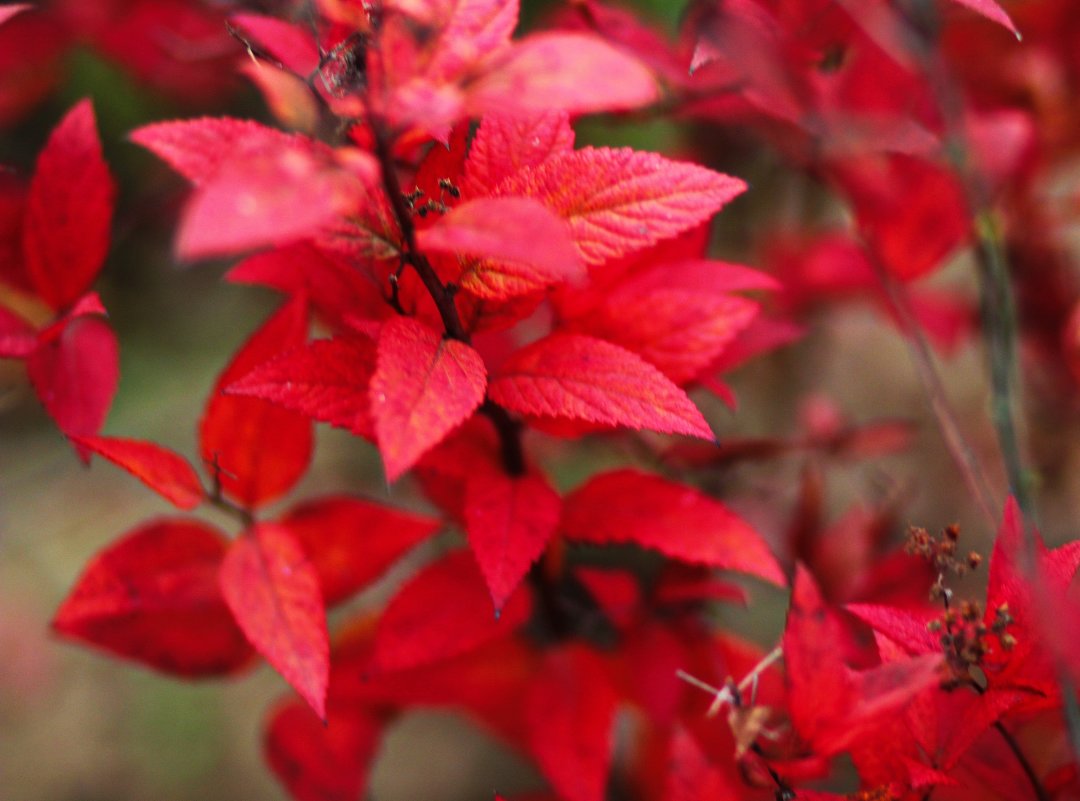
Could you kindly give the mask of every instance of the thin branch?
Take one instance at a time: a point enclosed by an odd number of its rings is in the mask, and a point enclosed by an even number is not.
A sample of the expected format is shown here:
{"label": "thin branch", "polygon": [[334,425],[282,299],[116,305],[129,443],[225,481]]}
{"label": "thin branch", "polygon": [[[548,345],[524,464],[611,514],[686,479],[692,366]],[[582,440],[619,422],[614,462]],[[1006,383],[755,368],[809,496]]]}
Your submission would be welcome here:
{"label": "thin branch", "polygon": [[762,673],[784,656],[782,646],[777,646],[755,665],[753,669],[742,678],[733,692],[729,684],[721,688],[716,688],[686,672],[680,669],[676,671],[676,676],[681,680],[713,695],[714,699],[706,713],[707,717],[714,717],[726,702],[736,706],[741,705],[741,693],[749,687],[756,685]]}
{"label": "thin branch", "polygon": [[1051,801],[1051,797],[1046,791],[1033,767],[1015,739],[999,720],[992,726],[1001,736],[1018,762],[1031,785],[1038,801]]}
{"label": "thin branch", "polygon": [[[444,284],[428,260],[418,249],[415,226],[396,173],[391,145],[385,122],[377,118],[371,118],[371,126],[384,189],[392,208],[406,246],[406,252],[401,254],[403,261],[415,270],[438,309],[447,336],[465,343],[470,343],[470,337],[462,322],[455,303],[453,287]],[[526,464],[521,436],[521,424],[504,408],[487,398],[479,409],[491,421],[499,438],[503,467],[510,476],[524,475]],[[392,300],[400,311],[396,280],[392,289]]]}
{"label": "thin branch", "polygon": [[961,428],[956,414],[948,400],[940,374],[935,365],[928,343],[916,318],[906,291],[874,254],[873,250],[864,243],[863,248],[894,312],[899,320],[909,354],[948,450],[961,473],[969,491],[992,528],[997,526],[999,516],[990,485]]}

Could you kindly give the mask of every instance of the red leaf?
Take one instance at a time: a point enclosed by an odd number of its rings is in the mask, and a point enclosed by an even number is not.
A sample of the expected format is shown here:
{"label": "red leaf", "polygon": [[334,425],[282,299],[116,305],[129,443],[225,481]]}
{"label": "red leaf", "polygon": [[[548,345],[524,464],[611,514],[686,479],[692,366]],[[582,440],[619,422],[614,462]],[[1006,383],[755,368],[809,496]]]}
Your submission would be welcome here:
{"label": "red leaf", "polygon": [[349,709],[347,713],[331,714],[326,724],[313,714],[309,707],[295,701],[288,701],[276,707],[269,721],[265,735],[264,752],[270,767],[296,801],[360,801],[367,785],[370,765],[381,741],[383,722],[360,709]]}
{"label": "red leaf", "polygon": [[286,351],[276,358],[259,366],[239,380],[223,389],[229,395],[260,398],[276,405],[347,430],[370,439],[375,436],[369,408],[368,388],[375,366],[375,344],[367,338],[340,338],[317,340]]}
{"label": "red leaf", "polygon": [[201,503],[205,496],[200,479],[188,461],[174,452],[155,443],[123,438],[70,435],[71,439],[83,448],[93,452],[126,470],[180,509],[193,509]]}
{"label": "red leaf", "polygon": [[786,584],[784,575],[759,533],[721,503],[688,486],[675,483],[651,474],[627,469],[602,474],[595,477],[565,498],[561,528],[567,537],[597,544],[630,543],[657,550],[669,557],[691,563],[741,571],[780,585]]}
{"label": "red leaf", "polygon": [[486,369],[480,354],[464,343],[442,337],[414,319],[398,317],[383,324],[379,337],[376,369],[370,384],[371,409],[378,445],[384,461],[388,481],[393,481],[406,471],[427,451],[468,418],[483,400],[486,381]]}
{"label": "red leaf", "polygon": [[0,306],[0,358],[24,358],[30,355],[38,345],[38,338],[33,326],[19,315]]}
{"label": "red leaf", "polygon": [[758,304],[741,297],[676,288],[657,288],[645,282],[628,281],[605,293],[604,301],[584,315],[570,322],[568,327],[615,343],[637,354],[656,367],[677,384],[685,384],[697,376],[720,355],[739,333],[748,327],[758,312]]}
{"label": "red leaf", "polygon": [[630,109],[645,105],[659,98],[659,87],[651,71],[639,59],[593,35],[570,32],[537,33],[517,43],[486,74],[468,87],[467,106],[473,116],[482,116],[490,112],[531,113],[556,110],[578,113]]}
{"label": "red leaf", "polygon": [[316,571],[289,530],[280,524],[264,523],[256,526],[231,545],[222,565],[220,579],[222,593],[237,622],[251,643],[297,691],[321,719],[325,719],[326,694],[329,678],[329,646],[324,607]]}
{"label": "red leaf", "polygon": [[273,150],[253,152],[249,149],[234,155],[205,183],[198,189],[185,210],[177,237],[177,253],[182,259],[194,259],[226,255],[272,245],[279,245],[314,236],[353,208],[364,190],[357,178],[325,157],[306,141],[299,140]]}
{"label": "red leaf", "polygon": [[1001,25],[1010,31],[1020,40],[1021,35],[1009,16],[995,0],[952,0],[981,14],[987,18]]}
{"label": "red leaf", "polygon": [[868,728],[895,713],[920,691],[938,680],[941,655],[926,655],[907,660],[889,662],[869,670],[857,672],[847,667],[842,658],[846,636],[839,621],[827,607],[810,573],[800,563],[797,570],[783,641],[783,646],[790,715],[795,730],[821,757],[835,754],[857,741]]}
{"label": "red leaf", "polygon": [[[738,798],[743,789],[722,771],[712,764],[691,733],[679,725],[671,736],[670,757],[665,788],[664,801],[710,801],[721,798]],[[799,797],[804,797],[801,791]]]}
{"label": "red leaf", "polygon": [[491,399],[511,410],[531,415],[587,421],[600,424],[652,430],[665,433],[680,433],[712,440],[713,436],[707,423],[687,395],[654,367],[635,354],[608,342],[583,335],[556,333],[538,341],[514,354],[490,381],[489,392]]}
{"label": "red leaf", "polygon": [[[106,417],[117,386],[119,374],[118,349],[115,336],[107,324],[97,318],[79,318],[72,321],[55,339],[41,344],[27,359],[28,375],[41,402],[63,433],[71,435],[94,435],[99,431]],[[85,462],[89,455],[77,448]]]}
{"label": "red leaf", "polygon": [[73,108],[54,130],[40,155],[29,191],[23,226],[26,266],[37,293],[54,309],[64,308],[85,292],[100,271],[107,255],[115,194],[115,183],[103,159],[90,100],[83,100]]}
{"label": "red leaf", "polygon": [[[302,137],[288,134],[256,122],[227,118],[205,118],[157,123],[139,128],[130,135],[132,141],[148,149],[197,186],[209,181],[240,152],[251,152],[283,150],[293,144],[311,142]],[[328,152],[323,146],[311,144],[312,149]]]}
{"label": "red leaf", "polygon": [[540,474],[510,477],[501,472],[478,471],[468,479],[464,511],[469,543],[482,571],[496,609],[500,609],[524,577],[532,563],[539,557],[558,526],[561,502],[558,495]]}
{"label": "red leaf", "polygon": [[287,527],[307,554],[318,576],[325,604],[329,607],[342,601],[379,578],[387,568],[408,551],[440,528],[442,523],[437,519],[389,508],[362,499],[343,496],[334,496],[310,501],[293,508],[279,522]]}
{"label": "red leaf", "polygon": [[938,653],[942,650],[939,638],[928,629],[928,624],[938,615],[930,610],[914,610],[875,604],[856,603],[845,605],[845,609],[873,628],[876,632],[892,641],[909,654],[914,655]]}
{"label": "red leaf", "polygon": [[238,28],[254,43],[278,60],[289,70],[302,77],[311,74],[320,68],[320,53],[312,31],[306,25],[292,24],[283,20],[252,13],[239,13],[229,16],[229,23]]}
{"label": "red leaf", "polygon": [[376,636],[374,665],[382,671],[394,671],[444,661],[477,648],[485,643],[510,635],[528,619],[531,609],[528,593],[520,592],[513,595],[499,614],[493,613],[490,596],[472,555],[465,551],[458,551],[425,568],[404,585],[389,604],[380,619]]}
{"label": "red leaf", "polygon": [[314,311],[335,327],[341,327],[350,315],[366,318],[376,318],[388,307],[376,284],[353,265],[307,243],[299,243],[250,256],[225,274],[226,280],[237,283],[266,286],[290,295],[305,292]]}
{"label": "red leaf", "polygon": [[234,671],[249,660],[253,652],[227,610],[218,587],[217,574],[228,544],[216,529],[195,520],[165,519],[148,523],[127,534],[96,556],[90,563],[57,613],[53,626],[60,633],[163,671],[189,677],[212,676]]}
{"label": "red leaf", "polygon": [[851,198],[859,225],[877,256],[888,270],[903,280],[913,280],[938,268],[949,254],[964,242],[970,230],[970,215],[963,189],[955,175],[945,167],[910,156],[892,154],[887,157],[871,156],[849,159],[834,169],[838,182]]}
{"label": "red leaf", "polygon": [[495,189],[503,180],[525,168],[537,167],[554,154],[573,150],[574,134],[566,112],[545,110],[529,116],[489,114],[482,120],[469,150],[462,190],[466,196],[485,194]]}
{"label": "red leaf", "polygon": [[0,24],[2,24],[17,14],[33,7],[29,4],[13,4],[0,7]]}
{"label": "red leaf", "polygon": [[613,729],[617,698],[598,655],[580,646],[550,652],[524,700],[529,732],[529,746],[541,769],[559,795],[569,801],[603,801],[614,742]]}
{"label": "red leaf", "polygon": [[508,198],[479,198],[457,206],[432,226],[418,233],[418,243],[422,249],[473,256],[483,261],[468,265],[460,280],[462,286],[478,296],[500,300],[541,290],[551,285],[585,277],[584,265],[576,249],[567,223],[534,199]]}
{"label": "red leaf", "polygon": [[253,508],[276,498],[288,491],[308,468],[312,449],[312,426],[308,417],[275,406],[258,398],[233,397],[222,394],[222,390],[283,351],[303,343],[307,327],[306,305],[302,297],[285,305],[248,340],[219,378],[208,403],[200,425],[200,451],[205,464],[220,466],[220,480],[224,492],[246,507]]}
{"label": "red leaf", "polygon": [[555,154],[538,166],[520,171],[503,182],[497,191],[500,196],[519,195],[538,199],[569,222],[577,246],[587,265],[593,265],[637,251],[683,232],[706,220],[746,188],[742,181],[693,164],[671,161],[651,152],[637,152],[630,149],[585,148],[577,151]]}

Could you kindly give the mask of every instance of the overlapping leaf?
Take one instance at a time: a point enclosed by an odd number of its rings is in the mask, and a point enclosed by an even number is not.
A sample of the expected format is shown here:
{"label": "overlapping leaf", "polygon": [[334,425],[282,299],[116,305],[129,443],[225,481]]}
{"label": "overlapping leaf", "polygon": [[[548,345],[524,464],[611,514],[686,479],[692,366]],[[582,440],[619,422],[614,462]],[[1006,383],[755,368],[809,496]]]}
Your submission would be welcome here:
{"label": "overlapping leaf", "polygon": [[328,607],[339,603],[377,579],[402,555],[435,532],[442,524],[436,519],[387,507],[363,499],[345,496],[332,496],[306,502],[293,508],[279,521],[290,531],[309,558],[318,576],[324,602]]}
{"label": "overlapping leaf", "polygon": [[445,557],[421,571],[402,587],[383,613],[376,634],[374,666],[382,671],[396,671],[439,662],[468,652],[484,644],[510,635],[528,618],[531,607],[528,593],[518,592],[507,602],[498,616],[493,612],[491,598],[473,556],[464,550]]}
{"label": "overlapping leaf", "polygon": [[226,118],[205,118],[191,121],[159,123],[141,128],[132,135],[133,140],[156,153],[198,187],[186,210],[177,239],[177,251],[183,258],[202,258],[286,243],[313,236],[355,207],[379,174],[372,156],[354,151],[341,161],[332,149],[307,137],[286,134],[252,122]]}
{"label": "overlapping leaf", "polygon": [[329,675],[329,646],[324,606],[320,591],[318,574],[289,529],[278,524],[264,523],[256,526],[230,545],[221,567],[220,582],[222,595],[247,638],[255,647],[296,690],[322,720],[326,717],[325,706]]}
{"label": "overlapping leaf", "polygon": [[576,334],[556,333],[538,341],[513,355],[490,380],[489,394],[493,400],[509,409],[528,415],[586,421],[606,425],[684,434],[709,439],[713,438],[707,423],[687,395],[658,370],[633,353],[603,340]]}
{"label": "overlapping leaf", "polygon": [[327,340],[318,340],[287,350],[276,358],[259,366],[239,380],[225,387],[226,394],[258,398],[371,439],[374,435],[369,400],[369,385],[375,369],[375,343],[363,337],[338,337]]}
{"label": "overlapping leaf", "polygon": [[543,550],[558,527],[561,504],[558,495],[541,475],[508,476],[501,472],[479,470],[467,480],[464,514],[469,544],[477,559],[497,610],[501,608]]}
{"label": "overlapping leaf", "polygon": [[800,564],[797,569],[783,642],[790,715],[795,729],[804,741],[811,744],[819,755],[828,756],[836,753],[858,740],[862,733],[901,708],[920,691],[936,683],[940,677],[941,655],[932,654],[891,662],[863,671],[853,671],[843,661],[845,635],[838,620],[826,606],[812,577]]}
{"label": "overlapping leaf", "polygon": [[537,201],[527,198],[478,198],[457,206],[434,225],[421,231],[418,236],[419,247],[427,251],[440,251],[475,257],[478,261],[468,263],[460,280],[462,286],[478,296],[500,300],[540,290],[550,285],[585,277],[584,265],[575,247],[567,224]]}
{"label": "overlapping leaf", "polygon": [[102,320],[92,317],[74,319],[54,337],[34,350],[27,359],[27,369],[30,380],[43,406],[64,433],[78,435],[94,435],[99,431],[106,417],[116,390],[119,374],[118,347],[114,333]]}
{"label": "overlapping leaf", "polygon": [[570,538],[598,544],[630,543],[657,550],[672,558],[692,563],[742,571],[777,584],[786,583],[783,574],[765,542],[756,530],[721,503],[688,486],[636,470],[625,469],[598,475],[566,497],[561,529]]}
{"label": "overlapping leaf", "polygon": [[353,316],[374,319],[387,311],[385,300],[374,281],[346,260],[308,243],[299,243],[250,256],[225,274],[226,280],[237,283],[265,286],[290,295],[305,294],[313,310],[330,324],[338,328],[346,327],[346,318]]}
{"label": "overlapping leaf", "polygon": [[569,324],[570,328],[613,342],[637,354],[656,367],[677,384],[683,384],[693,379],[718,357],[737,335],[749,325],[758,312],[758,304],[741,297],[719,293],[703,293],[675,287],[661,288],[629,282],[608,292],[602,304]]}
{"label": "overlapping leaf", "polygon": [[708,219],[747,187],[742,181],[696,165],[668,160],[658,154],[627,149],[585,148],[580,150],[554,154],[536,167],[521,170],[503,182],[496,191],[501,196],[519,195],[538,199],[569,222],[575,242],[586,264],[591,266],[641,250],[663,239],[672,237]]}
{"label": "overlapping leaf", "polygon": [[376,369],[370,383],[371,413],[388,480],[393,481],[412,466],[421,456],[471,415],[483,400],[486,381],[486,369],[480,355],[465,343],[443,338],[419,322],[408,318],[394,318],[383,325],[379,336]]}

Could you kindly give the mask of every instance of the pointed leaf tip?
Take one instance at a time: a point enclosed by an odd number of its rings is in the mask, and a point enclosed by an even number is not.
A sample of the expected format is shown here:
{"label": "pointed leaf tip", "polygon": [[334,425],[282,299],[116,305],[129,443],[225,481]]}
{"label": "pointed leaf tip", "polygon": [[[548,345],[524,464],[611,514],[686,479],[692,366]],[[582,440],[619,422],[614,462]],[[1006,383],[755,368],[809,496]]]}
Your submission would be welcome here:
{"label": "pointed leaf tip", "polygon": [[487,381],[485,364],[479,353],[465,343],[442,337],[430,328],[411,318],[397,317],[382,325],[378,341],[376,369],[370,383],[370,402],[377,442],[384,461],[388,481],[393,482],[414,465],[419,458],[471,415],[483,401]]}
{"label": "pointed leaf tip", "polygon": [[257,526],[232,543],[221,567],[220,584],[226,603],[249,641],[297,691],[321,720],[326,719],[326,698],[329,680],[329,644],[324,607],[316,571],[289,530],[284,526],[266,523]]}
{"label": "pointed leaf tip", "polygon": [[466,484],[465,519],[469,543],[483,574],[495,607],[497,620],[504,604],[539,557],[555,532],[559,522],[561,503],[559,496],[543,477],[535,474],[516,477],[479,471]]}
{"label": "pointed leaf tip", "polygon": [[151,442],[112,437],[81,436],[69,433],[68,438],[79,446],[95,453],[129,472],[153,490],[180,509],[189,510],[199,505],[205,496],[201,482],[194,469],[187,460],[170,450]]}

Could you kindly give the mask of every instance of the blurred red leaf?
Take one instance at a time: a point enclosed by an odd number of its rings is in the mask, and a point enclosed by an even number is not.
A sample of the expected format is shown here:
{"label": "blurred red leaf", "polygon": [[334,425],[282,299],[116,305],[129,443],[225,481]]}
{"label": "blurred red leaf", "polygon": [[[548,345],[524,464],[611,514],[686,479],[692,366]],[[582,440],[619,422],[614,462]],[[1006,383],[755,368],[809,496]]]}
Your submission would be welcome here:
{"label": "blurred red leaf", "polygon": [[457,551],[426,567],[403,586],[391,601],[380,619],[376,633],[374,667],[381,671],[395,671],[440,662],[471,651],[488,642],[508,636],[527,620],[531,609],[528,593],[520,591],[513,595],[499,613],[493,612],[491,598],[473,556],[465,551]]}
{"label": "blurred red leaf", "polygon": [[531,415],[585,421],[607,425],[685,434],[711,440],[713,435],[702,415],[687,395],[658,370],[639,356],[616,345],[592,337],[557,332],[517,352],[501,366],[490,382],[489,392],[491,399],[511,410]]}
{"label": "blurred red leaf", "polygon": [[221,591],[236,620],[251,643],[297,691],[321,719],[326,719],[326,696],[329,677],[329,646],[324,607],[316,570],[287,527],[263,522],[232,543],[224,559],[220,574]]}
{"label": "blurred red leaf", "polygon": [[379,335],[376,369],[370,383],[371,414],[388,481],[393,481],[406,471],[427,451],[468,418],[483,400],[486,381],[486,369],[480,354],[464,343],[442,337],[416,320],[399,317],[386,321]]}
{"label": "blurred red leaf", "polygon": [[207,465],[217,465],[220,469],[219,479],[224,492],[248,508],[254,508],[278,497],[289,490],[308,468],[312,449],[312,426],[308,417],[276,406],[258,398],[236,397],[223,394],[224,389],[285,350],[301,345],[306,338],[307,314],[305,299],[301,297],[286,303],[245,343],[219,378],[207,404],[200,426],[200,454]]}
{"label": "blurred red leaf", "polygon": [[55,90],[63,74],[64,55],[70,44],[71,35],[65,26],[48,14],[29,13],[17,15],[0,26],[0,126],[6,128],[17,122]]}
{"label": "blurred red leaf", "polygon": [[[665,788],[664,801],[706,801],[726,797],[737,797],[742,791],[732,778],[712,764],[692,734],[680,725],[672,734],[670,744],[670,754]],[[805,797],[800,790],[799,798]]]}
{"label": "blurred red leaf", "polygon": [[480,79],[468,86],[466,103],[470,112],[477,117],[491,112],[532,113],[555,109],[578,113],[632,109],[647,104],[659,98],[659,86],[652,72],[637,58],[593,35],[571,32],[546,32],[532,35],[518,42],[490,67]]}
{"label": "blurred red leaf", "polygon": [[786,584],[784,574],[759,533],[720,502],[705,495],[698,490],[648,473],[625,469],[595,476],[565,498],[561,529],[567,537],[596,544],[630,543],[659,551],[669,557],[691,563],[741,571],[780,585]]}
{"label": "blurred red leaf", "polygon": [[[73,320],[55,338],[41,344],[27,359],[27,369],[30,380],[43,406],[64,434],[83,435],[96,435],[103,424],[115,393],[119,376],[118,348],[114,332],[101,320],[90,316]],[[88,460],[88,454],[76,445],[84,461]]]}
{"label": "blurred red leaf", "polygon": [[128,533],[93,558],[55,616],[53,626],[59,633],[164,671],[187,677],[213,676],[231,672],[248,662],[253,652],[226,607],[217,583],[218,572],[228,544],[218,530],[200,522],[175,518],[152,521]]}
{"label": "blurred red leaf", "polygon": [[133,475],[180,509],[193,509],[203,501],[205,496],[200,479],[188,461],[173,451],[151,442],[111,437],[68,435],[72,440],[80,446],[112,462]]}
{"label": "blurred red leaf", "polygon": [[264,752],[269,765],[296,801],[360,801],[367,785],[371,763],[381,741],[383,721],[359,709],[350,709],[337,714],[332,709],[327,722],[321,721],[305,704],[295,701],[285,701],[272,712],[265,731]]}
{"label": "blurred red leaf", "polygon": [[281,19],[252,13],[237,13],[229,16],[229,23],[246,35],[254,43],[280,61],[285,67],[298,75],[305,76],[313,73],[320,68],[320,57],[319,46],[313,33],[308,27],[300,24],[293,24]]}
{"label": "blurred red leaf", "polygon": [[956,176],[947,168],[919,158],[898,154],[853,158],[833,167],[837,181],[850,198],[860,228],[885,268],[903,280],[913,280],[937,269],[948,255],[962,244],[969,234],[970,216],[963,190]]}
{"label": "blurred red leaf", "polygon": [[33,326],[19,315],[0,306],[0,358],[24,358],[30,355],[38,345],[38,338]]}
{"label": "blurred red leaf", "polygon": [[469,543],[483,574],[496,609],[500,610],[524,577],[532,563],[539,557],[558,526],[561,506],[559,495],[540,474],[508,476],[501,472],[478,470],[467,480],[464,514]]}
{"label": "blurred red leaf", "polygon": [[576,249],[567,223],[534,199],[514,197],[473,199],[455,207],[433,225],[419,232],[418,243],[422,249],[471,256],[481,261],[468,263],[460,280],[462,286],[473,294],[494,299],[503,299],[541,290],[553,284],[584,278],[584,265]]}
{"label": "blurred red leaf", "polygon": [[995,0],[954,0],[952,1],[971,9],[991,20],[1001,25],[1010,31],[1019,39],[1020,33],[1007,13]]}
{"label": "blurred red leaf", "polygon": [[543,772],[559,795],[569,801],[600,801],[604,798],[614,742],[613,726],[618,699],[598,655],[582,646],[570,646],[548,653],[524,700],[529,736],[529,747]]}
{"label": "blurred red leaf", "polygon": [[845,664],[843,657],[846,635],[834,613],[827,608],[810,573],[800,564],[797,569],[782,645],[784,654],[789,713],[796,731],[821,757],[835,754],[857,741],[872,726],[898,711],[919,692],[940,679],[941,654],[929,654],[899,661],[892,661],[864,671],[854,671]]}
{"label": "blurred red leaf", "polygon": [[361,182],[305,142],[293,142],[268,151],[241,150],[226,161],[210,180],[200,186],[186,207],[177,236],[176,253],[185,260],[227,255],[272,245],[284,244],[314,236],[354,207],[364,192]]}
{"label": "blurred red leaf", "polygon": [[74,107],[53,131],[39,157],[29,191],[24,219],[24,252],[28,273],[39,296],[55,309],[63,309],[86,291],[102,267],[109,247],[110,231],[116,189],[114,181],[103,158],[92,105],[89,100],[83,100]]}
{"label": "blurred red leaf", "polygon": [[292,534],[308,556],[318,576],[324,602],[328,607],[339,603],[376,580],[401,556],[439,529],[443,523],[437,519],[386,507],[363,499],[344,496],[332,496],[308,501],[291,509],[280,521]]}
{"label": "blurred red leaf", "polygon": [[253,121],[226,117],[218,118],[203,117],[198,119],[171,121],[150,124],[136,130],[129,136],[132,141],[148,149],[197,186],[205,184],[216,176],[238,153],[283,150],[293,145],[309,147],[313,151],[328,153],[329,149],[312,141],[274,129]]}
{"label": "blurred red leaf", "polygon": [[31,4],[13,4],[0,7],[0,25],[22,11],[32,8]]}

